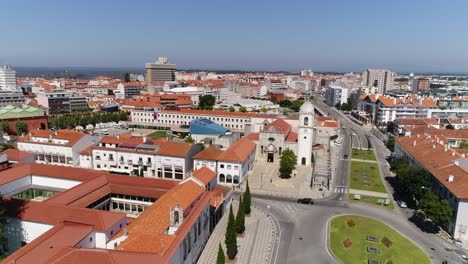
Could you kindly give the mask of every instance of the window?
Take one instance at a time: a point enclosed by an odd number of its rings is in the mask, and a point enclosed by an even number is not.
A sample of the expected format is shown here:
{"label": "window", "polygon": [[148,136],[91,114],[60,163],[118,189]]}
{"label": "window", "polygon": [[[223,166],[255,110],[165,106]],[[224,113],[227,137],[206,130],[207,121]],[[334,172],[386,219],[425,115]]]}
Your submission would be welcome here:
{"label": "window", "polygon": [[231,165],[227,165],[227,169],[231,169]]}
{"label": "window", "polygon": [[89,242],[92,242],[93,241],[93,237],[90,237],[89,240]]}
{"label": "window", "polygon": [[224,168],[224,164],[220,164],[220,168]]}

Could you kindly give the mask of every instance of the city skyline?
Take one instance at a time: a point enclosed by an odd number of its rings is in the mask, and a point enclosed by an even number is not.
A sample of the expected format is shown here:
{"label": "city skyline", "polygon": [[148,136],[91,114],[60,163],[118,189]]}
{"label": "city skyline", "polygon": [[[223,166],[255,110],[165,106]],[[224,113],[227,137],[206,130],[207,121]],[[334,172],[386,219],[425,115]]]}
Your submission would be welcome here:
{"label": "city skyline", "polygon": [[386,68],[398,72],[468,73],[468,53],[463,45],[467,39],[466,29],[467,19],[463,14],[468,4],[462,1],[441,2],[437,1],[397,1],[392,5],[370,1],[338,2],[260,2],[250,3],[239,1],[234,3],[202,2],[155,3],[148,1],[139,1],[130,6],[125,1],[111,1],[68,3],[50,1],[38,3],[31,1],[16,1],[7,3],[0,13],[0,23],[11,26],[5,27],[3,33],[8,41],[0,42],[0,64],[10,64],[17,67],[63,67],[144,68],[144,63],[155,61],[160,56],[166,56],[181,69],[268,71],[295,71],[306,69],[323,72],[359,72],[369,68]]}

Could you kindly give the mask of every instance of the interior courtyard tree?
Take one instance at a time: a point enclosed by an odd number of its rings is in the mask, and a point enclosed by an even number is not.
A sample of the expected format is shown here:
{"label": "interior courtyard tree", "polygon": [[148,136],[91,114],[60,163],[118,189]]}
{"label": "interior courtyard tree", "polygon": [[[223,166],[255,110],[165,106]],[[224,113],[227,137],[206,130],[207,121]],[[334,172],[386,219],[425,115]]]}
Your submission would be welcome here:
{"label": "interior courtyard tree", "polygon": [[292,150],[288,149],[284,150],[280,158],[280,166],[279,170],[280,174],[280,177],[284,179],[286,178],[290,178],[293,170],[294,170],[297,162],[297,157]]}
{"label": "interior courtyard tree", "polygon": [[242,197],[242,195],[240,195],[239,200],[239,206],[236,217],[236,230],[237,234],[242,234],[245,230],[245,215],[243,202]]}
{"label": "interior courtyard tree", "polygon": [[212,95],[200,95],[199,98],[199,106],[201,109],[205,109],[209,110],[213,109],[213,107],[216,102],[216,98]]}

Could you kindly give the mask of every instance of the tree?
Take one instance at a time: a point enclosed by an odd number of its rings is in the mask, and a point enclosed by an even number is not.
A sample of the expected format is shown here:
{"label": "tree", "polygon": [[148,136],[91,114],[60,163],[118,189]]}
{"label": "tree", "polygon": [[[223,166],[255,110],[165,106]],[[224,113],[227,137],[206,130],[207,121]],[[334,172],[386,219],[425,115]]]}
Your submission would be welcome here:
{"label": "tree", "polygon": [[292,102],[292,107],[291,105],[290,109],[296,112],[299,112],[301,105],[302,107],[303,101],[297,100],[296,100]]}
{"label": "tree", "polygon": [[218,255],[217,256],[216,264],[225,264],[225,257],[223,249],[221,245],[221,243],[219,243]]}
{"label": "tree", "polygon": [[9,127],[9,125],[7,121],[2,121],[1,124],[1,131],[4,133],[8,133]]}
{"label": "tree", "polygon": [[212,95],[200,95],[199,98],[199,107],[202,109],[212,109],[216,101],[216,98]]}
{"label": "tree", "polygon": [[425,188],[430,188],[432,184],[429,172],[423,169],[419,168],[409,167],[409,169],[404,169],[402,168],[398,170],[397,177],[399,189],[404,192],[413,196],[418,200],[423,196],[425,192]]}
{"label": "tree", "polygon": [[231,106],[228,108],[230,112],[234,112],[237,110],[232,106]]}
{"label": "tree", "polygon": [[431,191],[427,191],[424,195],[419,202],[420,207],[426,216],[433,222],[438,225],[442,225],[446,223],[451,219],[453,214],[453,210],[450,206],[447,200],[443,199],[442,201],[435,193]]}
{"label": "tree", "polygon": [[455,129],[453,125],[452,124],[448,124],[448,126],[447,124],[445,128],[448,129]]}
{"label": "tree", "polygon": [[247,108],[242,106],[239,108],[239,112],[245,113],[246,111],[247,113]]}
{"label": "tree", "polygon": [[297,162],[297,157],[292,150],[288,149],[287,149],[283,151],[283,152],[280,159],[280,166],[279,170],[280,174],[280,177],[284,179],[286,178],[290,178],[292,172],[295,168],[295,166]]}
{"label": "tree", "polygon": [[280,101],[279,104],[281,107],[290,108],[292,106],[292,102],[289,100],[282,100],[284,101]]}
{"label": "tree", "polygon": [[234,259],[237,254],[237,240],[236,227],[235,220],[232,207],[231,203],[228,221],[226,230],[225,241],[226,246],[227,250],[227,254],[229,258],[230,259]]}
{"label": "tree", "polygon": [[[6,226],[7,222],[6,217],[5,219],[6,211],[3,205],[0,205],[0,260],[1,260],[7,257],[8,249],[9,251],[8,244],[8,240],[4,235],[4,227]],[[2,199],[1,196],[0,199]]]}
{"label": "tree", "polygon": [[336,109],[341,110],[341,103],[340,102],[336,104],[335,107]]}
{"label": "tree", "polygon": [[247,179],[246,186],[246,190],[243,195],[243,207],[245,215],[249,215],[251,212],[251,195],[249,185],[249,183]]}
{"label": "tree", "polygon": [[236,217],[236,230],[237,234],[242,234],[245,230],[245,216],[244,205],[242,199],[242,195],[240,195],[239,200],[239,206]]}
{"label": "tree", "polygon": [[261,112],[266,113],[268,111],[266,107],[262,107],[261,110]]}
{"label": "tree", "polygon": [[26,122],[22,121],[16,121],[14,125],[15,129],[17,135],[22,135],[23,133],[27,133],[28,129],[28,126]]}
{"label": "tree", "polygon": [[188,143],[193,143],[194,141],[194,139],[189,135],[185,138],[185,142]]}
{"label": "tree", "polygon": [[393,136],[389,136],[389,137],[386,143],[386,147],[391,151],[394,152],[395,142],[395,137]]}

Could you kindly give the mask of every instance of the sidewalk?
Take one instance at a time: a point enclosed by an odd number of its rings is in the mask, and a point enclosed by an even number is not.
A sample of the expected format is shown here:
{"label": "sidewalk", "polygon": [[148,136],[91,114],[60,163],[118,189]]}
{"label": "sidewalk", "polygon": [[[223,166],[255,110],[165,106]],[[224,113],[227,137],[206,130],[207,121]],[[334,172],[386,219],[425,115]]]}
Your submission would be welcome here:
{"label": "sidewalk", "polygon": [[361,195],[377,197],[386,198],[390,198],[388,194],[387,193],[383,193],[379,192],[369,191],[353,189],[349,189],[349,193],[352,194],[357,194]]}
{"label": "sidewalk", "polygon": [[[226,255],[226,262],[229,263],[240,263],[238,264],[248,263],[257,264],[270,263],[273,255],[273,250],[277,231],[272,218],[266,213],[252,205],[252,211],[250,216],[246,216],[245,221],[246,230],[243,235],[237,237],[238,252],[236,258],[230,261]],[[224,242],[228,216],[230,211],[226,211],[222,218],[213,231],[197,263],[201,264],[216,263],[216,260],[218,252],[218,246],[220,242],[225,253],[226,254],[226,247]],[[238,201],[233,201],[233,211],[236,216],[238,205]]]}
{"label": "sidewalk", "polygon": [[373,163],[377,164],[378,162],[379,161],[372,160],[368,160],[358,159],[352,158],[351,161],[363,162],[368,163]]}

